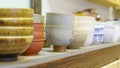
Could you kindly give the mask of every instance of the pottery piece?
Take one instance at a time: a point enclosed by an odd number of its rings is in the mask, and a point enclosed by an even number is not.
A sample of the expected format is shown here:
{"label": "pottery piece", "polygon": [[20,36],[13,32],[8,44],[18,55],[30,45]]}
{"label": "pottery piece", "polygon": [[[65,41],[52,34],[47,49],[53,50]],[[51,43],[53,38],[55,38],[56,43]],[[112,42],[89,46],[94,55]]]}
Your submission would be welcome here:
{"label": "pottery piece", "polygon": [[30,47],[22,54],[26,56],[31,56],[38,55],[44,44],[44,39],[39,39],[37,40],[33,40],[32,45],[31,43]]}
{"label": "pottery piece", "polygon": [[0,8],[0,18],[7,18],[12,17],[17,18],[24,17],[28,18],[32,18],[34,13],[33,9],[28,9],[30,8],[26,9],[28,8]]}
{"label": "pottery piece", "polygon": [[104,31],[103,29],[104,37],[103,43],[104,41],[104,43],[108,43],[112,42],[114,35],[114,25],[109,24],[105,23],[104,26]]}
{"label": "pottery piece", "polygon": [[70,45],[66,48],[71,49],[78,49],[83,46],[88,36],[88,34],[78,34],[80,33],[76,34],[78,33],[74,34],[74,38],[72,39]]}
{"label": "pottery piece", "polygon": [[[74,15],[70,14],[62,13],[47,13],[46,16],[46,25],[55,25],[64,26],[62,27],[66,26],[70,26],[71,27],[72,26],[73,28],[74,22],[73,24],[74,20]],[[72,20],[72,24],[71,22]],[[49,23],[48,24],[48,22],[49,22]]]}
{"label": "pottery piece", "polygon": [[72,39],[71,44],[67,47],[70,49],[79,49],[80,47],[87,46],[91,45],[92,43],[94,31],[95,19],[94,17],[86,16],[75,16],[74,27],[74,39]]}
{"label": "pottery piece", "polygon": [[33,36],[34,34],[34,39],[44,39],[44,30],[42,29],[36,29],[35,31],[34,29]]}
{"label": "pottery piece", "polygon": [[71,43],[71,39],[73,38],[73,34],[74,26],[73,27],[74,23],[74,15],[70,14],[60,13],[47,13],[46,20],[46,27],[45,31],[46,29],[46,34],[47,36],[46,41],[50,43],[47,45],[51,45],[51,43],[54,47],[54,51],[58,52],[62,52],[66,51],[66,47]]}
{"label": "pottery piece", "polygon": [[113,42],[119,42],[120,40],[120,25],[115,25],[114,31],[114,35],[112,41]]}
{"label": "pottery piece", "polygon": [[[33,34],[34,38],[32,44],[30,46],[22,55],[29,56],[38,55],[41,50],[43,47],[45,39],[44,38],[44,23],[43,25],[44,16],[38,14],[34,14],[34,23],[32,25],[34,28]],[[40,20],[39,21],[39,19],[40,19]],[[41,20],[42,20],[42,21],[41,22]]]}
{"label": "pottery piece", "polygon": [[0,36],[23,36],[32,35],[33,29],[33,27],[0,27]]}
{"label": "pottery piece", "polygon": [[7,61],[12,60],[17,60],[17,56],[24,52],[29,46],[31,43],[33,39],[33,36],[0,36],[0,61],[5,61],[9,60]]}
{"label": "pottery piece", "polygon": [[32,25],[33,17],[32,19],[34,11],[32,9],[16,8],[1,8],[0,11],[0,27],[1,25],[0,30],[0,62],[3,61],[12,61],[17,60],[17,57],[25,51],[29,46],[32,42],[33,38],[32,33],[33,28]]}
{"label": "pottery piece", "polygon": [[0,18],[0,26],[32,26],[33,18]]}
{"label": "pottery piece", "polygon": [[99,44],[103,43],[104,37],[104,35],[103,31],[104,27],[103,22],[97,22],[95,25],[94,30],[96,31],[94,31],[93,44]]}
{"label": "pottery piece", "polygon": [[35,28],[33,29],[43,29],[44,31],[44,24],[42,23],[35,23],[31,25]]}
{"label": "pottery piece", "polygon": [[102,44],[104,39],[104,34],[94,34],[93,43],[94,44]]}
{"label": "pottery piece", "polygon": [[34,23],[44,23],[44,16],[38,14],[35,14],[33,15],[34,19]]}
{"label": "pottery piece", "polygon": [[113,34],[114,32],[113,37],[113,38],[111,42],[116,42],[120,41],[120,21],[107,21],[104,23],[110,26],[111,26],[115,27],[113,28],[114,30]]}
{"label": "pottery piece", "polygon": [[82,28],[89,28],[87,29],[92,28],[94,31],[94,27],[95,23],[96,22],[94,17],[86,16],[75,16],[75,20],[74,23],[75,21],[74,27],[75,33],[77,29],[78,30]]}

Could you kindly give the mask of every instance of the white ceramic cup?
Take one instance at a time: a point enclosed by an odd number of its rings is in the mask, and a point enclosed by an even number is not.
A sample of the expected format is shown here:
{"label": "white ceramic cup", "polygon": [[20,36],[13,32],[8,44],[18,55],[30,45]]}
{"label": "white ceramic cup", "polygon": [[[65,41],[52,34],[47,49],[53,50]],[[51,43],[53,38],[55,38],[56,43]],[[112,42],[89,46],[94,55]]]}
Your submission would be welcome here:
{"label": "white ceramic cup", "polygon": [[47,37],[46,35],[47,39],[46,37],[46,42],[50,42],[49,43],[48,45],[52,44],[54,46],[64,46],[65,47],[69,45],[71,41],[69,41],[73,38],[74,24],[74,15],[72,14],[58,13],[47,13],[46,18],[46,33]]}

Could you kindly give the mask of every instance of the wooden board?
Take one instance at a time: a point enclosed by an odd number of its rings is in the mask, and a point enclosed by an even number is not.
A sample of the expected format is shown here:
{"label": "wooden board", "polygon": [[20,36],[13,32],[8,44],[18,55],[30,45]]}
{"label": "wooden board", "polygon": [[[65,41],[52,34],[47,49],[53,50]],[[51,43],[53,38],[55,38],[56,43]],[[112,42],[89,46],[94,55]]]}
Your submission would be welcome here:
{"label": "wooden board", "polygon": [[107,64],[112,62],[120,57],[120,45],[116,46],[111,47],[98,50],[82,54],[70,57],[69,57],[62,59],[54,61],[53,61],[46,63],[37,65],[30,67],[27,68],[99,68]]}

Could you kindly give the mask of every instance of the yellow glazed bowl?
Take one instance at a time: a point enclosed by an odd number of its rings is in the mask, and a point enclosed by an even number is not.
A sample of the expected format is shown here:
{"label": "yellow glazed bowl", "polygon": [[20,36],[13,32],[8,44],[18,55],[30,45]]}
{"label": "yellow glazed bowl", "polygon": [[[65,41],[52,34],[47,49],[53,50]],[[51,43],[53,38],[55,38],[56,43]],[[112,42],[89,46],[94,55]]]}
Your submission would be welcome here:
{"label": "yellow glazed bowl", "polygon": [[4,18],[15,17],[20,18],[21,17],[32,18],[34,13],[33,9],[21,8],[0,8],[0,18]]}
{"label": "yellow glazed bowl", "polygon": [[0,26],[32,26],[33,20],[33,18],[0,18]]}
{"label": "yellow glazed bowl", "polygon": [[32,35],[33,29],[33,27],[0,27],[0,36],[23,36]]}
{"label": "yellow glazed bowl", "polygon": [[28,47],[31,43],[33,39],[33,36],[0,36],[0,54],[19,54],[23,52],[24,50],[28,48]]}
{"label": "yellow glazed bowl", "polygon": [[12,61],[17,60],[17,56],[24,52],[29,46],[31,43],[33,39],[33,36],[0,36],[0,62],[3,61]]}

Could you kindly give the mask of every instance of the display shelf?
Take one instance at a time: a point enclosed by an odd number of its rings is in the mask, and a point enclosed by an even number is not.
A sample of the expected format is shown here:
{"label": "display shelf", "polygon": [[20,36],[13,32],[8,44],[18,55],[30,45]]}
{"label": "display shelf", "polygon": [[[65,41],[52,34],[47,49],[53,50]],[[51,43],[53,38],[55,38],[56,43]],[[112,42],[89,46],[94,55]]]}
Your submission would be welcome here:
{"label": "display shelf", "polygon": [[65,52],[53,52],[53,49],[51,48],[43,48],[43,50],[38,54],[40,55],[34,56],[19,56],[19,59],[17,61],[11,62],[0,62],[0,68],[24,68],[36,65],[45,63],[61,59],[68,57],[82,54],[93,51],[102,49],[115,46],[119,46],[120,44],[120,43],[108,43],[110,44],[105,44],[93,45],[86,47],[82,47],[79,49],[74,49],[76,50],[69,49]]}

